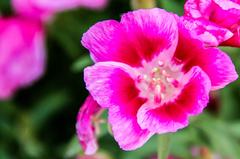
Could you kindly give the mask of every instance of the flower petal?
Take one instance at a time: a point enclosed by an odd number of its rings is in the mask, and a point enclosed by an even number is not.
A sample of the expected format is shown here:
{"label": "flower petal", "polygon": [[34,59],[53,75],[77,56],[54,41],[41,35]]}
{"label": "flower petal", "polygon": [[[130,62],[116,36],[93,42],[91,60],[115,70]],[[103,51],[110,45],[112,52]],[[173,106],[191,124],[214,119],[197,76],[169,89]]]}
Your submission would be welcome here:
{"label": "flower petal", "polygon": [[135,73],[133,69],[127,65],[123,64],[124,63],[112,62],[100,62],[90,67],[87,67],[84,71],[84,78],[86,85],[86,87],[89,91],[95,100],[103,107],[109,107],[113,105],[120,105],[124,104],[133,98],[137,96],[139,92],[135,86],[135,83],[133,79],[135,79]]}
{"label": "flower petal", "polygon": [[[169,50],[168,53],[173,53],[176,47],[178,37],[177,24],[175,19],[172,14],[160,9],[152,9],[148,10],[140,10],[127,13],[123,15],[120,23],[116,21],[112,20],[105,21],[98,23],[89,29],[84,35],[82,39],[82,43],[86,48],[90,50],[91,55],[96,62],[105,61],[116,61],[125,63],[136,67],[141,66],[143,60],[148,61],[152,60],[153,56],[157,56],[157,55],[164,50]],[[172,56],[171,54],[168,56]]]}
{"label": "flower petal", "polygon": [[185,112],[180,109],[179,106],[174,103],[167,104],[162,106],[159,106],[159,108],[151,109],[155,105],[151,105],[151,103],[145,103],[140,109],[137,115],[138,123],[142,129],[147,129],[151,132],[162,134],[163,133],[175,132],[180,129],[186,127],[188,124],[187,116]]}
{"label": "flower petal", "polygon": [[85,76],[85,81],[88,89],[94,98],[101,106],[109,108],[109,121],[111,125],[114,137],[119,144],[122,149],[127,150],[132,150],[137,148],[143,145],[149,138],[152,134],[146,130],[142,130],[139,126],[136,121],[136,114],[139,108],[146,100],[138,97],[140,91],[136,88],[134,80],[134,73],[131,67],[121,63],[115,62],[99,62],[93,66],[88,68],[84,70]]}
{"label": "flower petal", "polygon": [[220,45],[224,46],[229,46],[236,47],[240,47],[240,29],[239,31],[240,27],[239,26],[239,29],[233,34],[235,35],[231,36],[233,37],[225,41]]}
{"label": "flower petal", "polygon": [[233,33],[227,29],[219,26],[207,20],[202,19],[202,20],[193,19],[189,17],[182,17],[181,20],[182,21],[184,26],[189,30],[191,30],[191,33],[193,37],[198,39],[202,41],[208,46],[217,46],[221,44],[223,42],[227,40],[233,36]]}
{"label": "flower petal", "polygon": [[204,47],[202,42],[198,40],[192,38],[192,36],[189,30],[182,26],[179,26],[179,43],[174,56],[177,61],[181,61],[184,65],[184,70],[186,71],[190,70],[193,66],[199,66],[208,75],[211,81],[212,89],[213,90],[219,89],[223,87],[237,79],[238,77],[235,67],[231,60],[229,56],[220,50],[216,48],[208,48]]}
{"label": "flower petal", "polygon": [[36,21],[23,18],[15,17],[10,18],[0,18],[0,99],[5,99],[9,98],[20,88],[25,87],[30,85],[44,73],[45,65],[45,48],[44,44],[45,37],[42,24]]}
{"label": "flower petal", "polygon": [[188,124],[188,115],[197,115],[202,112],[202,111],[206,106],[208,102],[208,98],[210,89],[211,88],[210,81],[207,75],[198,67],[194,67],[182,78],[187,82],[183,89],[181,93],[176,100],[157,107],[150,103],[145,103],[139,110],[137,116],[138,122],[142,129],[147,129],[152,132],[158,133],[162,133],[175,132],[180,129],[186,127]]}
{"label": "flower petal", "polygon": [[92,1],[86,0],[56,0],[58,1],[50,0],[12,0],[11,2],[14,9],[16,13],[20,14],[22,16],[26,16],[30,18],[35,19],[47,21],[51,20],[54,15],[59,12],[76,8],[81,7],[85,7],[95,9],[101,9],[106,5],[108,1],[106,0],[90,0]]}
{"label": "flower petal", "polygon": [[196,66],[195,66],[185,75],[184,80],[188,79],[189,80],[184,87],[181,94],[178,97],[175,102],[179,105],[181,109],[189,115],[196,115],[200,114],[207,105],[207,104],[209,101],[209,94],[211,87],[211,82],[208,76],[200,67]]}
{"label": "flower petal", "polygon": [[212,16],[211,21],[213,21],[217,24],[221,26],[229,29],[234,35],[232,38],[221,44],[223,45],[230,46],[234,46],[239,47],[240,45],[240,36],[239,31],[240,27],[239,23],[240,19],[240,5],[239,1],[238,3],[228,0],[212,0],[215,2],[215,6],[214,13]]}
{"label": "flower petal", "polygon": [[134,150],[142,146],[142,145],[154,134],[149,131],[145,129],[141,129],[137,122],[136,113],[137,109],[136,108],[134,112],[129,112],[127,106],[132,107],[138,108],[142,105],[142,101],[138,99],[134,99],[126,105],[125,108],[123,108],[119,106],[111,107],[109,110],[109,122],[111,125],[113,133],[115,139],[123,150]]}
{"label": "flower petal", "polygon": [[189,16],[195,18],[208,20],[220,26],[230,30],[234,35],[233,37],[225,42],[224,42],[220,45],[229,46],[240,46],[240,38],[239,31],[240,25],[239,27],[240,13],[240,2],[236,0],[188,0],[185,4],[184,8],[185,12],[184,16]]}
{"label": "flower petal", "polygon": [[195,18],[202,18],[202,17],[206,19],[209,19],[211,12],[212,14],[212,9],[213,5],[212,0],[187,0],[184,6],[184,14],[185,16],[189,16]]}
{"label": "flower petal", "polygon": [[85,154],[87,155],[91,155],[95,153],[97,151],[98,147],[95,134],[95,128],[94,128],[91,120],[94,115],[98,112],[100,111],[100,107],[97,103],[92,97],[93,96],[88,96],[85,101],[83,105],[82,105],[78,114],[76,128],[79,141],[82,146],[83,149]]}
{"label": "flower petal", "polygon": [[176,19],[174,14],[165,11],[165,10],[155,8],[146,10],[142,9],[124,14],[121,19],[121,23],[124,27],[130,41],[134,44],[136,51],[140,57],[144,58],[147,61],[152,61],[153,57],[158,55],[166,50],[169,55],[168,56],[172,57],[177,45],[178,37],[178,31]]}

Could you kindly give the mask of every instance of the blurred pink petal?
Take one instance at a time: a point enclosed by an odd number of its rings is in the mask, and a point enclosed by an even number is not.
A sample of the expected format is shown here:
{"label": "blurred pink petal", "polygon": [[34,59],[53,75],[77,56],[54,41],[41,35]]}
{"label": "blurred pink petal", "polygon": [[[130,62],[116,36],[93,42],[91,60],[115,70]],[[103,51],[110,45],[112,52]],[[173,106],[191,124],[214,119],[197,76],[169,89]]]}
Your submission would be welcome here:
{"label": "blurred pink petal", "polygon": [[155,133],[160,133],[174,132],[188,125],[188,117],[200,114],[208,103],[209,95],[210,90],[222,88],[237,78],[237,74],[235,68],[230,59],[226,54],[215,48],[206,48],[201,41],[195,39],[190,32],[189,28],[184,25],[179,17],[160,9],[149,9],[147,10],[139,10],[127,13],[122,16],[121,22],[110,20],[98,23],[92,27],[84,34],[82,42],[85,47],[89,50],[96,64],[84,70],[84,79],[86,83],[86,87],[90,93],[100,106],[109,109],[109,119],[113,132],[114,137],[122,149],[127,150],[133,150],[140,147]]}
{"label": "blurred pink petal", "polygon": [[45,61],[44,29],[41,23],[27,19],[16,17],[10,18],[0,18],[0,99],[5,99],[9,98],[20,88],[25,87],[30,85],[42,75],[44,71]]}
{"label": "blurred pink petal", "polygon": [[83,149],[85,154],[87,155],[91,155],[93,154],[97,151],[98,147],[98,145],[96,139],[96,128],[94,127],[93,118],[97,113],[101,110],[99,106],[92,97],[93,96],[88,96],[83,105],[82,105],[78,114],[76,127],[77,131],[78,138]]}
{"label": "blurred pink petal", "polygon": [[21,15],[45,20],[49,20],[52,16],[58,12],[59,12],[76,8],[81,7],[85,7],[93,9],[100,9],[106,6],[108,0],[12,0],[12,4],[16,12]]}
{"label": "blurred pink petal", "polygon": [[203,19],[208,20],[214,23],[220,27],[227,29],[233,33],[233,35],[229,40],[222,42],[221,41],[221,45],[231,46],[235,46],[239,47],[240,45],[240,33],[239,35],[240,29],[240,25],[239,20],[240,22],[240,1],[236,0],[187,0],[184,7],[185,13],[184,15],[187,16],[191,17],[195,19]]}

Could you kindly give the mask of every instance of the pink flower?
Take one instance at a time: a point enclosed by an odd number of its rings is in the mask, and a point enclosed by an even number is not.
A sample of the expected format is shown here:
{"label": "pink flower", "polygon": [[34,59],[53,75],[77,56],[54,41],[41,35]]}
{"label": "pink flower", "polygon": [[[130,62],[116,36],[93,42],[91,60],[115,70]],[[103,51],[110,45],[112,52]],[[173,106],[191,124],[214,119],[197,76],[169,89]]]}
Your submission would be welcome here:
{"label": "pink flower", "polygon": [[233,33],[227,29],[219,26],[207,20],[201,19],[194,19],[190,17],[185,16],[181,17],[181,19],[186,28],[188,28],[188,30],[191,30],[192,37],[201,40],[207,46],[218,46],[233,36]]}
{"label": "pink flower", "polygon": [[237,74],[234,67],[228,55],[215,48],[205,48],[200,40],[192,39],[190,32],[184,26],[178,17],[161,9],[140,10],[127,13],[123,15],[120,22],[113,20],[109,20],[97,23],[86,32],[82,39],[82,43],[90,52],[96,64],[84,70],[84,79],[88,90],[100,106],[109,110],[109,120],[113,133],[115,139],[123,150],[133,150],[141,146],[155,133],[160,134],[176,131],[187,126],[189,116],[194,116],[200,114],[207,105],[209,96],[209,91],[222,88],[237,78]]}
{"label": "pink flower", "polygon": [[93,100],[92,96],[89,96],[84,103],[80,109],[77,119],[77,123],[76,126],[78,138],[86,155],[91,155],[95,153],[97,151],[98,147],[96,139],[96,129],[93,122],[94,122],[93,119],[94,117],[101,109],[94,99]]}
{"label": "pink flower", "polygon": [[27,19],[19,18],[20,17],[5,18],[1,17],[0,20],[0,99],[4,100],[11,97],[18,89],[30,85],[42,75],[44,71],[45,61],[44,33],[43,26],[38,22]]}
{"label": "pink flower", "polygon": [[222,41],[221,45],[237,46],[238,48],[240,45],[240,33],[239,35],[240,29],[240,22],[239,24],[240,18],[240,1],[238,0],[187,0],[184,7],[185,11],[185,16],[189,16],[196,19],[201,20],[208,20],[220,27],[227,29],[231,31],[233,35],[230,39],[224,42]]}
{"label": "pink flower", "polygon": [[12,0],[12,4],[16,12],[22,15],[30,17],[35,18],[46,20],[49,20],[55,13],[79,7],[86,7],[94,9],[98,9],[102,8],[107,4],[107,0]]}

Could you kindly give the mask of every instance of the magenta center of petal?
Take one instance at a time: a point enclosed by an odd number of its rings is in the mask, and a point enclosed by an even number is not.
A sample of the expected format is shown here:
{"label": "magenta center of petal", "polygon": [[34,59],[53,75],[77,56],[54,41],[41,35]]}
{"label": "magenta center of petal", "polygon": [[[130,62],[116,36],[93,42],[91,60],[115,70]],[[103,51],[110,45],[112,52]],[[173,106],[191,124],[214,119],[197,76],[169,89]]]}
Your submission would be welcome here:
{"label": "magenta center of petal", "polygon": [[157,104],[162,104],[175,100],[176,98],[180,93],[184,85],[183,80],[181,80],[183,76],[182,69],[182,65],[177,65],[171,62],[165,62],[161,60],[157,60],[150,63],[148,63],[144,64],[143,67],[138,70],[138,75],[136,80],[136,84],[140,91],[140,96],[149,100]]}

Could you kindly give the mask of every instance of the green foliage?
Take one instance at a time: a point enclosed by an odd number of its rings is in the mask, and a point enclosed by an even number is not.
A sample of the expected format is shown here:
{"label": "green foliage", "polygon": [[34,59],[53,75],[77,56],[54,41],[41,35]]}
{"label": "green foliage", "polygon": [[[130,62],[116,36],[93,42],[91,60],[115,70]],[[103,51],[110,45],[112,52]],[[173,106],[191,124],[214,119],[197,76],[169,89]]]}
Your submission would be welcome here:
{"label": "green foliage", "polygon": [[159,2],[160,7],[172,12],[178,14],[178,15],[182,15],[183,13],[183,7],[184,1],[174,0],[158,0]]}

